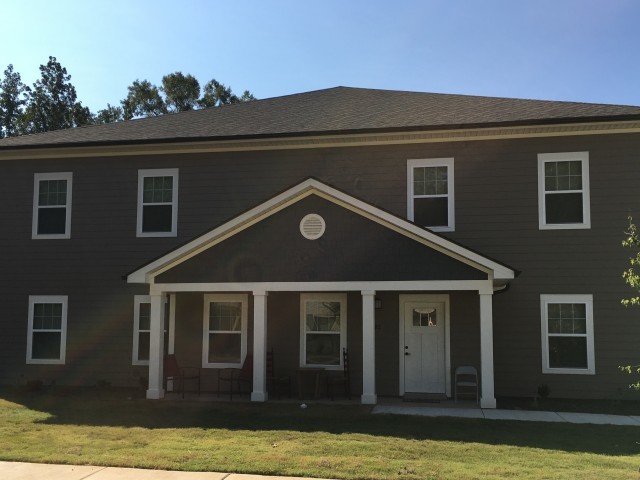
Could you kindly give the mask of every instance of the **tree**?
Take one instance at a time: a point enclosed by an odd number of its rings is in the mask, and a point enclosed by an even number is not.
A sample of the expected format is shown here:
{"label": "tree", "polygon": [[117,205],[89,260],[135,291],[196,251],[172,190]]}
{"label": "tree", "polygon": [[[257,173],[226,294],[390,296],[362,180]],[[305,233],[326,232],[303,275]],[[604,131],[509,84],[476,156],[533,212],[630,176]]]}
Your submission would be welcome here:
{"label": "tree", "polygon": [[128,88],[128,94],[126,98],[121,101],[125,120],[129,120],[135,117],[159,116],[168,113],[165,102],[161,96],[158,87],[145,80],[136,80]]}
{"label": "tree", "polygon": [[[640,239],[637,228],[633,221],[631,215],[629,218],[629,227],[627,232],[625,232],[626,237],[622,242],[623,247],[633,249],[633,254],[629,259],[630,267],[624,271],[622,276],[627,284],[633,289],[635,293],[640,293],[640,274],[636,269],[640,264]],[[640,305],[640,295],[635,295],[622,299],[621,302],[625,307],[632,306],[636,306]],[[623,371],[630,374],[635,373],[640,374],[640,365],[629,365],[618,367]],[[631,384],[630,387],[640,391],[640,380],[635,383]]]}
{"label": "tree", "polygon": [[205,86],[203,90],[203,95],[199,102],[199,107],[204,108],[215,107],[227,104],[238,103],[240,100],[232,92],[230,87],[227,87],[216,80],[212,78]]}
{"label": "tree", "polygon": [[98,111],[94,118],[94,124],[105,124],[112,123],[124,120],[124,112],[122,108],[118,106],[112,106],[108,103],[106,108]]}
{"label": "tree", "polygon": [[200,94],[200,85],[197,79],[190,74],[184,75],[180,71],[163,76],[161,89],[165,95],[165,103],[169,111],[174,112],[179,112],[192,110],[197,107]]}
{"label": "tree", "polygon": [[202,90],[202,97],[198,98],[200,94],[200,85],[196,78],[189,74],[185,75],[179,71],[163,76],[160,89],[146,80],[136,80],[128,88],[128,97],[121,101],[124,119],[128,120],[138,117],[158,116],[168,113],[180,112],[202,108],[207,108],[255,100],[256,98],[246,89],[240,98],[232,92],[231,88],[213,79],[206,84]]}
{"label": "tree", "polygon": [[75,87],[70,83],[71,77],[67,72],[66,68],[62,67],[55,57],[50,57],[46,65],[40,65],[41,78],[33,84],[33,89],[26,87],[27,102],[23,117],[20,122],[22,133],[37,133],[90,124],[92,120],[90,112],[77,101],[77,95]]}
{"label": "tree", "polygon": [[0,83],[0,139],[4,136],[13,136],[18,135],[19,119],[23,112],[23,108],[26,102],[24,95],[26,87],[22,82],[20,74],[13,71],[13,65],[9,64],[4,72],[4,78]]}
{"label": "tree", "polygon": [[238,98],[239,102],[247,102],[256,100],[256,98],[250,91],[246,90],[245,90],[242,95],[242,96]]}

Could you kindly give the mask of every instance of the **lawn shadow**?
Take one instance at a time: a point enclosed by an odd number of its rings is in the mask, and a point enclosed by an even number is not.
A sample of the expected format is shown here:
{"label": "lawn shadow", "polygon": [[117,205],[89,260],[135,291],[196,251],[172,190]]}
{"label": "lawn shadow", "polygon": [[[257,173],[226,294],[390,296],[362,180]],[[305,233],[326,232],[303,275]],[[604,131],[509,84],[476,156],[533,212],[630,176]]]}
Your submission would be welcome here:
{"label": "lawn shadow", "polygon": [[294,403],[207,402],[188,400],[146,401],[141,392],[115,389],[57,389],[53,391],[26,392],[14,389],[2,389],[0,398],[48,414],[48,418],[38,422],[44,424],[113,427],[136,427],[154,429],[173,428],[225,429],[229,430],[323,432],[334,434],[352,433],[401,439],[464,442],[536,448],[570,452],[579,452],[618,456],[637,455],[640,451],[640,427],[559,423],[502,421],[445,417],[423,417],[399,415],[371,415],[371,407],[356,405],[339,405],[313,404],[304,410]]}

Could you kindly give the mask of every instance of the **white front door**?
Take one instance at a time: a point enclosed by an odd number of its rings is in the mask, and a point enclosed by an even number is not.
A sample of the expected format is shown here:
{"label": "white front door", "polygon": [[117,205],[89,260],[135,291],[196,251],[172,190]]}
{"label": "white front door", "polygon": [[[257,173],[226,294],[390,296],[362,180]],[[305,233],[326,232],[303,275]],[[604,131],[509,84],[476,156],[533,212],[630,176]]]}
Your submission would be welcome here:
{"label": "white front door", "polygon": [[404,392],[439,393],[446,393],[445,335],[446,313],[446,307],[445,302],[413,301],[406,301],[404,305],[404,350],[403,354],[404,362]]}

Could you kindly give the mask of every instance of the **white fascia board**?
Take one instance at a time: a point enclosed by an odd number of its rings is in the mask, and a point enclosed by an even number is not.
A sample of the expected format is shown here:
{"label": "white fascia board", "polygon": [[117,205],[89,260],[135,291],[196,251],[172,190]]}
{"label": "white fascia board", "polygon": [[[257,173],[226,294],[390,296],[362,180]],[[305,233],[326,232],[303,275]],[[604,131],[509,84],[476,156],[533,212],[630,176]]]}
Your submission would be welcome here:
{"label": "white fascia board", "polygon": [[441,252],[487,272],[492,280],[508,280],[514,278],[514,271],[431,232],[335,189],[314,179],[308,179],[246,212],[132,273],[127,278],[128,283],[153,283],[154,277],[223,240],[313,193],[335,203],[342,204],[362,215],[383,225],[395,227],[396,231],[414,239],[421,239]]}
{"label": "white fascia board", "polygon": [[493,286],[491,282],[486,280],[448,280],[442,281],[438,280],[422,281],[367,281],[325,282],[267,282],[225,283],[181,283],[151,284],[150,289],[150,294],[161,294],[165,292],[179,293],[184,292],[214,292],[218,291],[231,292],[321,292],[366,291],[475,291],[485,294],[493,294]]}
{"label": "white fascia board", "polygon": [[195,239],[148,264],[140,269],[128,275],[127,283],[150,283],[153,277],[182,261],[206,249],[221,240],[225,239],[287,206],[294,199],[303,198],[302,194],[312,187],[311,183],[314,179],[309,179],[274,197]]}
{"label": "white fascia board", "polygon": [[374,216],[384,221],[416,236],[425,239],[431,244],[444,248],[449,255],[453,254],[461,259],[466,259],[493,272],[493,279],[514,279],[514,271],[477,253],[471,251],[444,238],[418,226],[346,194],[326,185],[316,181],[318,189],[362,211],[370,213]]}

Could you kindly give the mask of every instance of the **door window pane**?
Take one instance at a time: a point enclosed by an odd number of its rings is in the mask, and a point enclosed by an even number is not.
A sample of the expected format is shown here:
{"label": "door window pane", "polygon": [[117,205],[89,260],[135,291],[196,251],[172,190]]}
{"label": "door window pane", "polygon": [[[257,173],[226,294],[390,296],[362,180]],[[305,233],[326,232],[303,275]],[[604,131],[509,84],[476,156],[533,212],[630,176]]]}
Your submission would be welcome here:
{"label": "door window pane", "polygon": [[413,308],[413,326],[421,327],[426,327],[437,326],[437,319],[436,310],[433,308]]}

